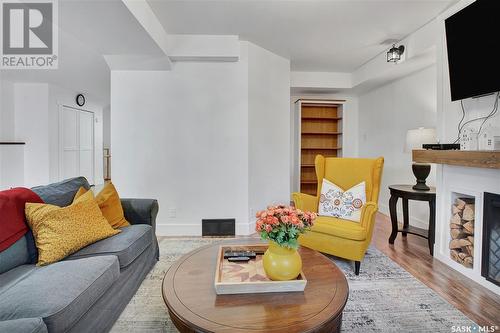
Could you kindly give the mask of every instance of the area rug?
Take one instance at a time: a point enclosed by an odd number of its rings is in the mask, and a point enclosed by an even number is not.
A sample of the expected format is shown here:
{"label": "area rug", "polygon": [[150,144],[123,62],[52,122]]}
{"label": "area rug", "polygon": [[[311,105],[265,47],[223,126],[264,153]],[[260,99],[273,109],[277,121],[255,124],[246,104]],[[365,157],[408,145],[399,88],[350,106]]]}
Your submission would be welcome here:
{"label": "area rug", "polygon": [[[370,247],[361,266],[361,272],[359,276],[354,275],[352,263],[335,257],[330,257],[345,274],[349,283],[349,299],[343,313],[342,331],[348,332],[452,332],[452,326],[474,326],[473,322],[434,292],[375,248]],[[161,293],[162,280],[170,265],[184,254],[201,246],[220,241],[215,239],[187,238],[168,238],[160,241],[160,260],[148,275],[137,292],[115,324],[111,332],[115,333],[128,332],[157,332],[174,333],[178,331],[169,319]]]}

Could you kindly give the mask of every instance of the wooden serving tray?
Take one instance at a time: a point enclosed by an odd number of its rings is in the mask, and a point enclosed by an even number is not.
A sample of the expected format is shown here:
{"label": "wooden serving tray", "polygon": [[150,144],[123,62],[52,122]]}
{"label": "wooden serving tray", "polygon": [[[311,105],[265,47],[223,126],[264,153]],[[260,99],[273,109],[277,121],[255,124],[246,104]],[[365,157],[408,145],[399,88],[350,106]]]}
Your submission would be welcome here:
{"label": "wooden serving tray", "polygon": [[[303,271],[295,280],[285,281],[273,281],[268,278],[265,273],[262,260],[263,254],[268,248],[268,244],[253,244],[249,245],[223,245],[219,247],[217,259],[214,285],[217,295],[228,294],[268,293],[285,292],[297,292],[304,291],[307,281]],[[237,251],[246,250],[258,252],[256,259],[253,259],[246,263],[238,263],[230,262],[223,257],[226,250]]]}

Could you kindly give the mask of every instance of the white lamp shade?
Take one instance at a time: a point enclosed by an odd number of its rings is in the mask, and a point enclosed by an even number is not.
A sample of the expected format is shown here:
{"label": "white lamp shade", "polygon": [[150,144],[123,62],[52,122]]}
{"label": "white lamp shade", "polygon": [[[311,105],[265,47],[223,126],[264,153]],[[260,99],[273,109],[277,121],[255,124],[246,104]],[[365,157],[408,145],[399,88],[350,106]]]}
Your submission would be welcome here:
{"label": "white lamp shade", "polygon": [[421,128],[408,130],[406,137],[406,141],[405,152],[410,152],[415,149],[422,149],[422,144],[428,144],[437,143],[436,132],[435,128],[427,128],[419,127]]}

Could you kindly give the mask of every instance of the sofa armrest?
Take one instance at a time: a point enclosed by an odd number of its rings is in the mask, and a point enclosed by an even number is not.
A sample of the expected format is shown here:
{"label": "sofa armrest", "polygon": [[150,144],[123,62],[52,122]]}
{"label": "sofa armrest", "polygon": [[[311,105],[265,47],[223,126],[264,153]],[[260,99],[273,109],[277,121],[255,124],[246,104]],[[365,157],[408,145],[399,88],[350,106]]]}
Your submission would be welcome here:
{"label": "sofa armrest", "polygon": [[158,201],[154,199],[142,199],[122,198],[121,202],[126,220],[133,224],[146,224],[151,225],[154,231],[156,228],[156,219],[158,212],[159,208]]}
{"label": "sofa armrest", "polygon": [[316,212],[317,212],[318,206],[318,198],[314,196],[302,193],[294,192],[296,193],[292,193],[292,198],[294,202],[296,208],[297,208],[303,211]]}

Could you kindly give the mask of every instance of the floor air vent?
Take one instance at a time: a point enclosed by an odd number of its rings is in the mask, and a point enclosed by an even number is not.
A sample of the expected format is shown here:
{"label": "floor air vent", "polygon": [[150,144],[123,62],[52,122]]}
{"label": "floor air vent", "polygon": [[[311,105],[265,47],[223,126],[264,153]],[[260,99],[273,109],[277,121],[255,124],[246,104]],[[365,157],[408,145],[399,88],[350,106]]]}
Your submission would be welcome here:
{"label": "floor air vent", "polygon": [[235,236],[235,219],[202,219],[202,236],[216,237],[224,237]]}

